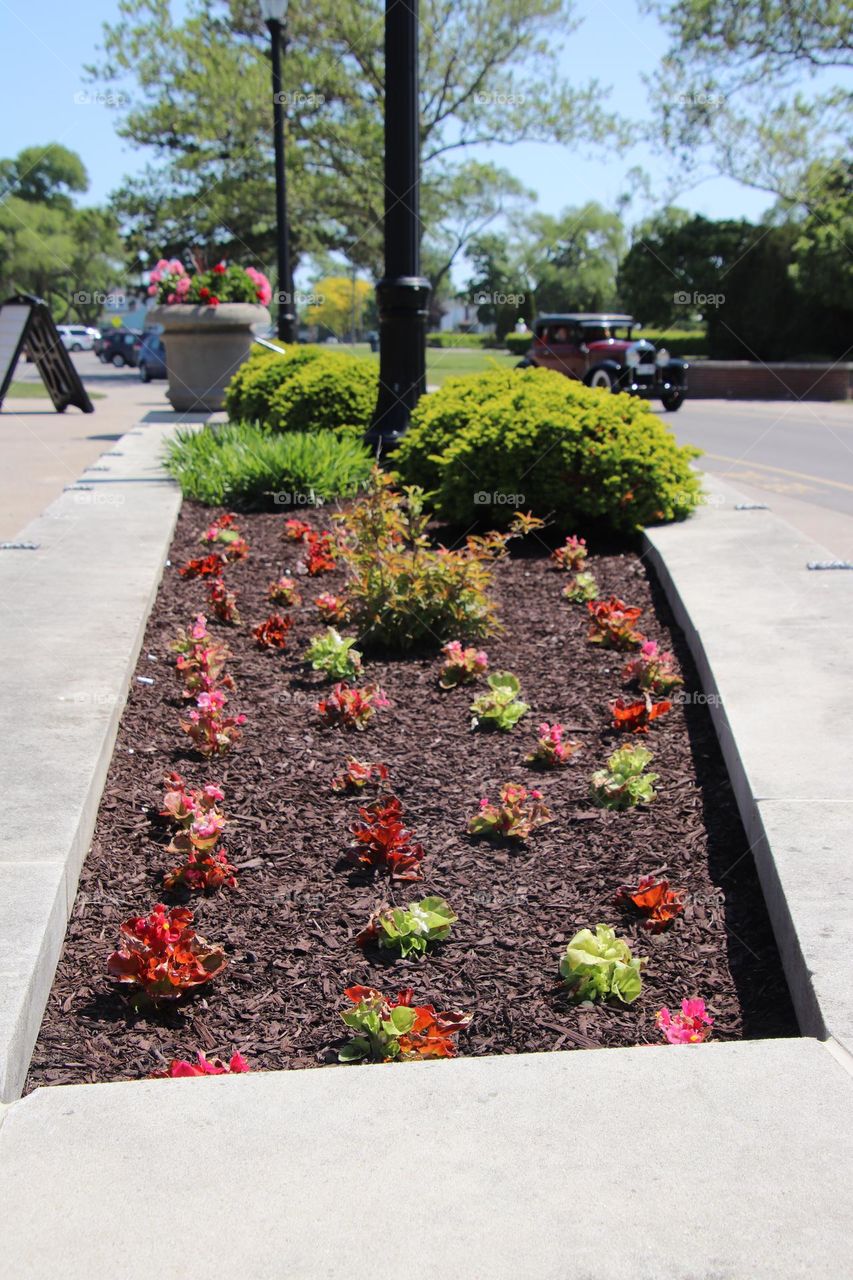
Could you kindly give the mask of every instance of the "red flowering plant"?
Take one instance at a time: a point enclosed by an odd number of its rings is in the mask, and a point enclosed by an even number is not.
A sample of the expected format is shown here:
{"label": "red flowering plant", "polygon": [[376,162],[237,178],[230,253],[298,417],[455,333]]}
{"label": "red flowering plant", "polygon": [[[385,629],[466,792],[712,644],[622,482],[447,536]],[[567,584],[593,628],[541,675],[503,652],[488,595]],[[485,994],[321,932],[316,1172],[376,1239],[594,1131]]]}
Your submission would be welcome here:
{"label": "red flowering plant", "polygon": [[377,799],[367,806],[358,808],[360,817],[351,828],[354,839],[349,847],[348,856],[350,861],[371,872],[387,872],[392,880],[413,881],[422,879],[421,863],[425,855],[424,847],[413,841],[413,833],[405,828],[402,819],[402,805],[398,798],[392,795],[384,799]]}
{"label": "red flowering plant", "polygon": [[555,562],[558,568],[565,571],[577,572],[583,570],[588,552],[585,539],[572,536],[567,537],[564,545],[554,550],[551,557]]}
{"label": "red flowering plant", "polygon": [[588,634],[588,640],[605,648],[620,650],[628,650],[638,647],[644,638],[634,625],[644,611],[639,607],[629,606],[613,595],[607,600],[591,601],[586,605],[590,616],[590,628]]}
{"label": "red flowering plant", "polygon": [[221,261],[208,269],[200,254],[193,253],[193,273],[188,272],[183,263],[177,259],[168,260],[161,258],[150,272],[147,293],[161,305],[181,304],[216,307],[223,303],[234,302],[257,303],[266,307],[272,299],[272,287],[264,273],[251,266],[246,268]]}
{"label": "red flowering plant", "polygon": [[225,664],[230,655],[228,647],[212,638],[207,630],[207,620],[204,614],[199,613],[189,629],[180,628],[176,639],[170,647],[177,655],[176,668],[184,680],[184,697],[194,697],[201,691],[211,691],[219,685],[232,690],[236,687],[231,676],[224,673]]}
{"label": "red flowering plant", "polygon": [[220,689],[200,693],[196,699],[196,707],[188,712],[188,721],[181,721],[181,727],[201,754],[207,757],[227,751],[239,741],[242,727],[246,720],[246,715],[228,716],[223,714],[227,699]]}
{"label": "red flowering plant", "polygon": [[270,614],[268,618],[253,629],[253,635],[258,646],[262,648],[274,648],[280,650],[285,650],[287,646],[287,634],[294,625],[292,619],[278,614]]}
{"label": "red flowering plant", "polygon": [[307,535],[312,532],[310,525],[303,521],[294,517],[290,517],[284,521],[284,529],[282,535],[286,539],[294,541],[304,541]]}
{"label": "red flowering plant", "polygon": [[665,699],[655,703],[646,692],[641,699],[627,701],[620,697],[610,704],[612,726],[619,731],[636,734],[648,732],[649,725],[655,720],[669,712],[673,703]]}
{"label": "red flowering plant", "polygon": [[622,674],[624,683],[635,683],[640,689],[654,693],[666,693],[683,684],[683,680],[675,669],[675,660],[672,653],[661,649],[656,641],[647,640],[641,646],[638,654],[627,663]]}
{"label": "red flowering plant", "polygon": [[657,880],[654,875],[648,875],[640,878],[636,887],[620,886],[614,898],[615,905],[633,910],[645,917],[643,924],[646,929],[653,933],[663,932],[683,912],[686,891],[682,889],[671,889],[668,880],[664,878]]}
{"label": "red flowering plant", "polygon": [[224,797],[220,788],[211,784],[199,789],[188,789],[182,777],[173,771],[165,780],[166,789],[161,816],[166,817],[177,828],[166,851],[182,857],[183,862],[164,874],[164,885],[170,891],[182,886],[192,891],[216,890],[224,885],[234,889],[237,884],[235,869],[228,861],[226,849],[216,849],[226,822],[226,816],[218,807]]}
{"label": "red flowering plant", "polygon": [[317,709],[323,723],[330,727],[339,727],[361,731],[366,727],[377,709],[385,709],[391,705],[383,690],[371,684],[360,688],[350,688],[344,681],[335,684],[329,694],[317,702]]}
{"label": "red flowering plant", "polygon": [[471,1023],[471,1015],[458,1012],[437,1012],[432,1005],[417,1006],[412,1003],[414,992],[410,989],[400,990],[395,998],[389,998],[371,987],[354,986],[346,989],[344,994],[353,1007],[340,1015],[344,1023],[355,1035],[339,1052],[339,1062],[404,1060],[454,1057],[457,1050],[455,1037]]}
{"label": "red flowering plant", "polygon": [[229,590],[221,578],[217,578],[208,585],[208,604],[215,617],[221,622],[231,624],[239,624],[241,619],[237,605],[237,593]]}
{"label": "red flowering plant", "polygon": [[334,776],[330,783],[331,789],[338,793],[358,793],[369,787],[379,789],[388,779],[388,769],[385,764],[364,762],[349,756],[341,773]]}
{"label": "red flowering plant", "polygon": [[302,598],[295,581],[292,577],[282,576],[269,584],[267,596],[270,601],[281,604],[287,607],[292,607],[300,604]]}
{"label": "red flowering plant", "polygon": [[472,646],[465,647],[458,641],[451,641],[443,646],[442,651],[445,660],[439,672],[439,687],[448,690],[462,684],[471,682],[488,671],[489,661],[487,653]]}
{"label": "red flowering plant", "polygon": [[575,753],[580,747],[580,743],[564,737],[565,729],[561,722],[543,722],[538,729],[539,736],[535,750],[525,757],[525,763],[548,769],[557,768],[568,764]]}
{"label": "red flowering plant", "polygon": [[337,557],[338,547],[333,535],[327,532],[321,533],[315,533],[309,532],[305,537],[307,548],[307,555],[305,563],[305,569],[310,576],[317,576],[324,573],[333,571],[337,566]]}
{"label": "red flowering plant", "polygon": [[227,1063],[216,1057],[208,1059],[201,1051],[197,1051],[195,1063],[182,1059],[173,1059],[165,1071],[151,1073],[150,1079],[160,1079],[194,1077],[216,1075],[249,1073],[251,1069],[246,1059],[239,1052],[235,1052]]}
{"label": "red flowering plant", "polygon": [[108,972],[121,984],[136,986],[154,1000],[177,999],[184,993],[206,983],[219,974],[227,963],[222,946],[212,946],[196,934],[192,927],[194,918],[192,911],[185,908],[168,909],[163,903],[157,903],[148,917],[129,918],[120,925],[122,937],[119,947],[108,959]]}
{"label": "red flowering plant", "polygon": [[249,544],[241,535],[236,523],[236,516],[232,513],[220,516],[201,536],[200,541],[209,545],[215,545],[219,553],[229,562],[235,562],[247,558],[249,553]]}
{"label": "red flowering plant", "polygon": [[322,620],[329,624],[337,622],[344,622],[348,620],[350,611],[346,599],[342,596],[327,592],[315,597],[314,604],[318,611]]}
{"label": "red flowering plant", "polygon": [[544,802],[541,792],[535,789],[529,790],[520,784],[506,783],[500,789],[499,802],[495,803],[484,797],[480,802],[478,811],[469,820],[467,830],[470,835],[494,840],[509,839],[525,841],[535,829],[552,821],[552,816]]}
{"label": "red flowering plant", "polygon": [[714,1020],[708,1016],[704,1001],[700,998],[684,999],[681,1004],[681,1011],[673,1015],[667,1007],[661,1008],[656,1016],[656,1024],[669,1044],[701,1043],[707,1040],[711,1033]]}
{"label": "red flowering plant", "polygon": [[216,552],[201,558],[189,559],[178,571],[180,577],[190,579],[198,577],[204,578],[220,576],[225,566],[225,557]]}

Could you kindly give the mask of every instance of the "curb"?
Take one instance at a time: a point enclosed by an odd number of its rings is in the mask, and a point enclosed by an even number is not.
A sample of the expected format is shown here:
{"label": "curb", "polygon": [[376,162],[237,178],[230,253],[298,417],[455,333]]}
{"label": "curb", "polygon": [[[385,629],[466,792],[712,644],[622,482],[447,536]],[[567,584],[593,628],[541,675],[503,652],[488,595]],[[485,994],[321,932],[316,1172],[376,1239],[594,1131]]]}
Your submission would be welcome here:
{"label": "curb", "polygon": [[807,563],[832,559],[825,549],[798,534],[768,509],[751,508],[736,489],[709,475],[704,476],[709,503],[685,524],[646,530],[643,551],[665,592],[695,660],[756,865],[802,1033],[824,1040],[831,1036],[845,1052],[839,1058],[853,1068],[853,1003],[844,960],[853,950],[853,868],[848,831],[853,814],[848,765],[853,753],[853,725],[844,711],[843,689],[849,689],[849,640],[853,624],[853,573],[809,571]]}
{"label": "curb", "polygon": [[158,460],[169,427],[145,426],[126,434],[15,539],[24,547],[0,551],[0,597],[9,603],[4,620],[0,667],[8,724],[0,740],[0,770],[5,781],[4,823],[0,839],[0,1102],[19,1097],[61,950],[83,860],[88,850],[123,706],[180,507],[180,491],[163,473]]}

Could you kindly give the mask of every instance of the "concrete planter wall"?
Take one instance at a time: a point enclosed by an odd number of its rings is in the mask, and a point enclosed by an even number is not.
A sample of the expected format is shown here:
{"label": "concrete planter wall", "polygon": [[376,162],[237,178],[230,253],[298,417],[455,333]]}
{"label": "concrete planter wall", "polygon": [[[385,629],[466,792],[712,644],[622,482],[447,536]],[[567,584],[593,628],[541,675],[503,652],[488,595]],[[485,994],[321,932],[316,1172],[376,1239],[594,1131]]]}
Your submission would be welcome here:
{"label": "concrete planter wall", "polygon": [[223,303],[216,307],[179,304],[161,306],[150,310],[149,322],[162,325],[169,379],[168,398],[175,411],[212,412],[223,408],[225,387],[236,370],[249,354],[253,339],[253,327],[270,324],[270,313],[260,305],[242,303]]}

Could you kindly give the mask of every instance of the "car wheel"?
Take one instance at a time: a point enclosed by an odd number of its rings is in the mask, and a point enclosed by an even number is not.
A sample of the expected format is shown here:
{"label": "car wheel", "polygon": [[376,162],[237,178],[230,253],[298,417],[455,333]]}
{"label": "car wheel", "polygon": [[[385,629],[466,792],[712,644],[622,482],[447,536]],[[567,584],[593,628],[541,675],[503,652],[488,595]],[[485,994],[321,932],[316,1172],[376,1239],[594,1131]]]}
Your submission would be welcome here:
{"label": "car wheel", "polygon": [[522,358],[514,367],[518,369],[523,369],[531,367],[534,367],[533,361],[527,358]]}
{"label": "car wheel", "polygon": [[126,364],[124,356],[119,353],[115,353],[112,358],[112,364],[117,368],[122,368]]}
{"label": "car wheel", "polygon": [[73,343],[71,347],[71,352],[79,352],[83,349],[79,343]]}
{"label": "car wheel", "polygon": [[588,386],[602,389],[610,391],[614,390],[614,378],[608,369],[600,368],[592,371],[587,377],[586,381]]}
{"label": "car wheel", "polygon": [[147,365],[143,361],[139,365],[139,377],[142,382],[146,383],[151,381],[151,375]]}
{"label": "car wheel", "polygon": [[678,410],[684,402],[685,396],[683,392],[679,391],[677,392],[670,392],[663,395],[661,399],[664,409],[670,412],[674,412]]}

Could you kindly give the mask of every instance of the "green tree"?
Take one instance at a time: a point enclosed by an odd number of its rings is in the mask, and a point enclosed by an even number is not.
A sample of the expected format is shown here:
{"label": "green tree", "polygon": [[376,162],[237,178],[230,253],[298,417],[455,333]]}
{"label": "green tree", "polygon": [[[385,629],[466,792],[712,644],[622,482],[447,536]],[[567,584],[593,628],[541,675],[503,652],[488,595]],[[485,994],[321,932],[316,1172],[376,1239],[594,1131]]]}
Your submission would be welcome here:
{"label": "green tree", "polygon": [[0,159],[0,182],[4,194],[0,202],[0,297],[19,291],[45,298],[58,322],[72,317],[91,324],[100,314],[103,297],[121,275],[122,248],[114,215],[96,208],[73,208],[71,193],[84,193],[88,186],[88,178],[80,157],[55,143],[46,147],[28,147],[13,159]]}
{"label": "green tree", "polygon": [[[120,136],[153,150],[154,158],[142,176],[124,184],[114,200],[134,248],[176,253],[188,244],[208,247],[211,255],[242,256],[269,267],[274,243],[268,40],[253,0],[193,0],[186,18],[174,18],[169,0],[118,0],[118,19],[104,27],[103,57],[91,75],[128,91],[117,120]],[[423,166],[422,208],[427,240],[445,246],[445,261],[455,248],[447,210],[460,228],[457,182],[481,199],[484,178],[495,186],[494,204],[508,180],[489,165],[460,175],[459,158],[471,144],[532,139],[565,142],[605,139],[612,145],[617,123],[602,112],[600,91],[594,82],[578,88],[566,83],[558,64],[559,41],[575,27],[571,0],[424,0],[421,9],[421,131]],[[372,274],[381,268],[383,109],[383,0],[341,5],[340,0],[320,0],[292,10],[286,59],[288,196],[295,256],[335,250]]]}
{"label": "green tree", "polygon": [[[836,310],[841,308],[853,314],[853,166],[848,162],[839,161],[829,167],[817,166],[809,174],[809,196],[793,247],[793,260],[791,272],[803,297],[828,309]],[[849,316],[845,332],[853,332],[853,316]]]}
{"label": "green tree", "polygon": [[558,217],[544,214],[534,214],[526,224],[529,239],[525,251],[526,270],[535,299],[536,309],[541,312],[566,310],[597,311],[615,307],[618,303],[617,271],[626,247],[626,234],[620,217],[596,202],[589,202],[578,208],[565,209]]}
{"label": "green tree", "polygon": [[679,173],[700,174],[704,166],[792,201],[807,195],[815,161],[828,162],[849,153],[853,123],[853,96],[844,80],[853,62],[853,9],[848,0],[812,0],[807,4],[793,4],[788,0],[641,0],[641,8],[657,13],[670,35],[670,47],[655,81],[658,138],[668,154],[675,152]]}
{"label": "green tree", "polygon": [[495,324],[497,337],[501,338],[511,330],[519,317],[529,322],[533,319],[534,307],[524,268],[520,259],[518,246],[505,235],[493,232],[479,236],[467,246],[466,257],[472,270],[467,284],[468,298],[476,301],[483,298],[478,307],[478,319],[485,324]]}

